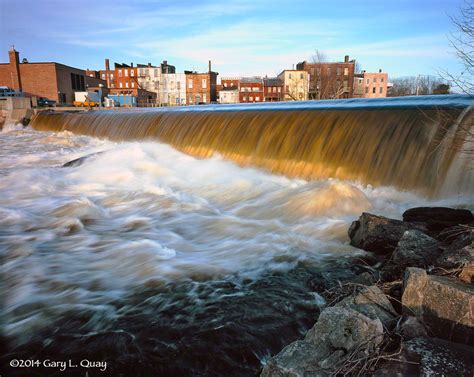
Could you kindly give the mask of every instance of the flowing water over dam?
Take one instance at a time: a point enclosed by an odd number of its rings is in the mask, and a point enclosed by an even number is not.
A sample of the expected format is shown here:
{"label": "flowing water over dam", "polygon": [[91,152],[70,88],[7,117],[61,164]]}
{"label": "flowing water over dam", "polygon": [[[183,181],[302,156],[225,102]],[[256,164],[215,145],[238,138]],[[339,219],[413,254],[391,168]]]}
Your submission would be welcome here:
{"label": "flowing water over dam", "polygon": [[[469,146],[462,133],[472,122],[469,97],[449,97],[370,101],[349,101],[237,106],[209,106],[163,110],[95,111],[73,114],[39,114],[29,128],[8,127],[0,136],[0,236],[2,300],[2,365],[11,360],[33,358],[108,360],[106,374],[182,376],[257,375],[263,361],[312,327],[322,302],[320,293],[332,281],[365,271],[356,261],[364,253],[348,245],[347,228],[363,210],[396,218],[409,206],[442,205],[473,208],[472,162],[462,151]],[[45,375],[43,370],[15,370],[18,375]],[[63,168],[65,163],[84,156],[90,157]],[[48,370],[47,375],[61,375],[59,371]]]}

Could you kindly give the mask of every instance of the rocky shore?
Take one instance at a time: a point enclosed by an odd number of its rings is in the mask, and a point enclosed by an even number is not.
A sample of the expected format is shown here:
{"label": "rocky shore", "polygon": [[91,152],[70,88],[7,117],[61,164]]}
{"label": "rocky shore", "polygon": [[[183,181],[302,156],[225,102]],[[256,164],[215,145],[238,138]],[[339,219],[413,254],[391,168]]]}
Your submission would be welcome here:
{"label": "rocky shore", "polygon": [[320,293],[326,302],[315,325],[309,330],[304,338],[291,343],[268,361],[261,372],[261,377],[303,377],[341,375],[406,376],[472,376],[474,365],[474,218],[469,210],[438,207],[420,207],[407,210],[403,215],[403,221],[383,217],[368,213],[362,213],[358,220],[353,222],[348,232],[352,245],[368,252],[368,256],[359,260],[364,262],[366,271],[348,281],[339,281]]}

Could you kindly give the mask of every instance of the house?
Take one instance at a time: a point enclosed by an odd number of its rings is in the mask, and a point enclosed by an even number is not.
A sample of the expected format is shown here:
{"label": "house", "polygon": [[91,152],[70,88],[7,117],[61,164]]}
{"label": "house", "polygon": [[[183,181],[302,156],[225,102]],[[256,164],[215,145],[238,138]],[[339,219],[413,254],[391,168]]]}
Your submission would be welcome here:
{"label": "house", "polygon": [[388,74],[384,72],[380,69],[377,73],[371,73],[364,71],[360,74],[354,74],[354,88],[353,97],[358,98],[379,98],[387,96],[388,82]]}
{"label": "house", "polygon": [[352,98],[353,92],[355,65],[355,60],[349,60],[349,56],[345,55],[344,62],[333,62],[315,61],[311,63],[304,61],[297,64],[297,69],[306,71],[310,75],[309,90],[309,99],[325,99]]}
{"label": "house", "polygon": [[264,102],[264,93],[263,80],[259,77],[244,77],[240,79],[239,88],[239,101],[243,103],[254,102]]}
{"label": "house", "polygon": [[60,104],[71,104],[74,100],[76,91],[86,91],[86,88],[93,88],[106,87],[106,81],[96,77],[91,77],[86,74],[86,71],[59,63],[55,62],[29,62],[25,59],[20,63],[19,52],[12,47],[9,51],[9,63],[0,63],[0,86],[6,86],[10,87],[16,91],[23,92],[26,97],[44,97],[55,101]]}
{"label": "house", "polygon": [[211,61],[209,61],[209,68],[207,73],[200,73],[193,71],[185,71],[186,85],[186,105],[208,104],[217,101],[216,88],[218,73],[211,70]]}
{"label": "house", "polygon": [[301,101],[308,100],[309,92],[309,76],[307,71],[303,70],[284,70],[279,74],[277,78],[283,83],[283,94],[282,99],[285,101]]}
{"label": "house", "polygon": [[234,86],[232,87],[224,87],[220,89],[218,98],[218,102],[222,104],[239,103],[239,91],[238,87]]}
{"label": "house", "polygon": [[271,102],[282,101],[283,99],[283,83],[280,79],[276,78],[267,78],[267,77],[263,79],[264,87],[264,101],[267,102]]}

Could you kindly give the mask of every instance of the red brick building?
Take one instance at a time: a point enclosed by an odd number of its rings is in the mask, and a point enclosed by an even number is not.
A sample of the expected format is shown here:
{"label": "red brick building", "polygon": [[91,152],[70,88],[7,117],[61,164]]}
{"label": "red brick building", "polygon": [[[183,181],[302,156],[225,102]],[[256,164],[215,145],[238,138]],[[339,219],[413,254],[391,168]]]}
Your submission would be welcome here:
{"label": "red brick building", "polygon": [[264,102],[264,89],[263,80],[259,77],[245,77],[241,78],[239,86],[239,102],[245,103],[252,102]]}
{"label": "red brick building", "polygon": [[84,70],[79,69],[54,62],[29,62],[25,59],[20,63],[19,53],[12,47],[9,51],[9,63],[0,63],[0,86],[7,86],[19,91],[24,92],[27,97],[44,97],[62,103],[72,103],[74,100],[74,92],[79,91],[85,91],[87,87],[99,87],[100,84],[106,87],[106,82],[94,77],[87,76]]}
{"label": "red brick building", "polygon": [[265,78],[263,79],[264,87],[264,101],[267,102],[273,102],[282,101],[283,99],[283,81],[277,78]]}
{"label": "red brick building", "polygon": [[217,93],[216,89],[218,73],[211,70],[211,63],[209,60],[209,69],[207,73],[199,73],[192,71],[185,71],[186,79],[186,104],[188,105],[207,104],[217,102]]}
{"label": "red brick building", "polygon": [[241,78],[239,77],[224,77],[222,78],[221,79],[221,83],[222,87],[227,88],[237,88],[239,87]]}
{"label": "red brick building", "polygon": [[352,98],[353,92],[355,65],[355,60],[350,60],[347,54],[343,62],[315,62],[311,63],[304,61],[297,64],[297,69],[306,71],[310,74],[309,83],[309,99],[325,99],[348,98]]}

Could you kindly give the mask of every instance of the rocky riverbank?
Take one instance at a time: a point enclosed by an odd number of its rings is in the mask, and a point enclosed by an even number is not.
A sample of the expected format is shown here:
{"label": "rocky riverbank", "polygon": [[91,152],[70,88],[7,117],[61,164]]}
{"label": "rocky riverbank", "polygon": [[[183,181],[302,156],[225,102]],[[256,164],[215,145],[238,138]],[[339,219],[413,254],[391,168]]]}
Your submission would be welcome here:
{"label": "rocky riverbank", "polygon": [[290,344],[268,361],[261,373],[262,377],[353,375],[394,376],[417,375],[425,376],[442,375],[471,376],[474,369],[474,260],[474,216],[469,210],[435,207],[421,207],[409,209],[403,214],[403,221],[391,219],[364,212],[350,227],[349,234],[352,246],[368,251],[368,256],[363,259],[367,270],[349,281],[341,281],[320,293],[327,302],[316,323],[307,333],[305,337]]}

